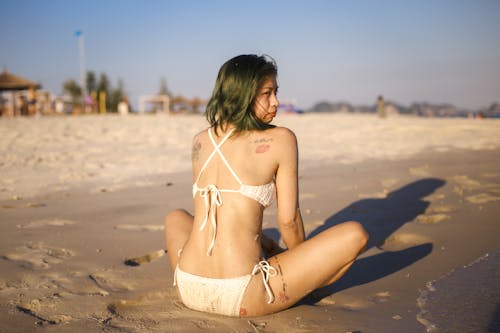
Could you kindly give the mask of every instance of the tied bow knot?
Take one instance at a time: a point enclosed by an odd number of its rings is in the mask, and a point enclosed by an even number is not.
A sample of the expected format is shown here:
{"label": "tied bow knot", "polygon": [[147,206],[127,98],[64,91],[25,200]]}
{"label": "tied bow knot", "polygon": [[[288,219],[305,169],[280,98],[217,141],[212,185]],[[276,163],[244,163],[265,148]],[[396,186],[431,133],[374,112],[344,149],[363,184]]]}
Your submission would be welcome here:
{"label": "tied bow knot", "polygon": [[251,275],[255,275],[260,272],[262,273],[262,277],[264,285],[265,288],[269,298],[267,303],[270,304],[274,301],[274,295],[269,285],[269,277],[273,275],[273,277],[277,275],[277,270],[269,264],[269,262],[262,260],[254,266],[254,268]]}
{"label": "tied bow knot", "polygon": [[199,229],[201,231],[204,229],[208,221],[210,214],[211,216],[211,223],[213,230],[213,234],[212,239],[207,252],[207,255],[211,255],[215,242],[217,227],[216,219],[216,215],[217,207],[222,206],[222,196],[221,192],[216,185],[209,185],[204,188],[199,190],[201,196],[204,200],[206,208],[206,214],[204,220],[201,225]]}

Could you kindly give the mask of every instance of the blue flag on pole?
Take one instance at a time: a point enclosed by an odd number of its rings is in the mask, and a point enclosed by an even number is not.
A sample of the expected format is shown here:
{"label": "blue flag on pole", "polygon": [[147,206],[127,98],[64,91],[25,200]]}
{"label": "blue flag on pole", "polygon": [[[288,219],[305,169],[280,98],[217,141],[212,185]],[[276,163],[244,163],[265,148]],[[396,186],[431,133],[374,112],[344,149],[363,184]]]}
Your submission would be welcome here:
{"label": "blue flag on pole", "polygon": [[81,37],[79,36],[83,35],[83,32],[80,30],[76,30],[74,33],[74,35],[77,37]]}

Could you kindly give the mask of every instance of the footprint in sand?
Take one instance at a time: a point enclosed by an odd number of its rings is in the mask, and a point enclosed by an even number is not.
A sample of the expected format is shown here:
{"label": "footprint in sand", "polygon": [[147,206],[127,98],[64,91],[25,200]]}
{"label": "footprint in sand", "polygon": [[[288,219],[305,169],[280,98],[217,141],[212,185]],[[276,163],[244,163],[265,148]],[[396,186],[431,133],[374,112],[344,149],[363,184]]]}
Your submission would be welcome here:
{"label": "footprint in sand", "polygon": [[481,176],[487,178],[498,178],[500,177],[500,173],[490,172],[488,173],[482,173]]}
{"label": "footprint in sand", "polygon": [[18,310],[27,314],[37,319],[39,324],[47,323],[53,325],[67,323],[73,320],[73,319],[70,315],[64,314],[57,310],[60,306],[58,306],[60,302],[58,299],[60,297],[59,294],[54,294],[54,295],[37,299],[30,300],[30,301],[21,303],[16,306]]}
{"label": "footprint in sand", "polygon": [[424,177],[428,177],[432,175],[431,174],[429,170],[429,166],[428,165],[424,165],[422,166],[409,168],[409,173],[414,176]]}
{"label": "footprint in sand", "polygon": [[151,306],[157,304],[162,304],[167,300],[173,303],[175,309],[181,311],[187,308],[185,307],[173,298],[171,293],[163,291],[163,292],[156,291],[147,293],[137,298],[131,299],[122,299],[114,301],[108,304],[107,307],[108,311],[115,315],[126,317],[132,316],[137,308],[142,307],[146,307]]}
{"label": "footprint in sand", "polygon": [[135,289],[135,284],[127,282],[127,273],[123,272],[104,270],[104,271],[93,273],[88,276],[98,287],[105,290],[109,292],[121,292],[130,291]]}
{"label": "footprint in sand", "polygon": [[476,204],[482,204],[492,202],[500,201],[500,197],[486,193],[481,193],[479,194],[466,197],[466,200],[471,203]]}
{"label": "footprint in sand", "polygon": [[133,231],[160,231],[164,230],[164,225],[138,225],[128,224],[125,224],[121,225],[117,225],[113,227],[118,230]]}
{"label": "footprint in sand", "polygon": [[409,248],[408,247],[422,244],[431,242],[430,238],[418,234],[410,233],[396,233],[387,238],[382,245],[381,248],[385,250],[392,251],[397,251]]}
{"label": "footprint in sand", "polygon": [[368,297],[369,300],[375,303],[380,303],[387,302],[391,296],[391,295],[389,291],[382,291],[384,292],[379,292],[372,295]]}
{"label": "footprint in sand", "polygon": [[4,204],[0,207],[3,208],[7,209],[26,208],[35,208],[44,207],[47,205],[43,203],[37,203],[29,202],[25,204],[16,205],[8,204]]}
{"label": "footprint in sand", "polygon": [[381,199],[386,198],[389,192],[389,191],[385,189],[382,191],[369,194],[358,194],[358,197],[363,199],[370,198],[376,198]]}
{"label": "footprint in sand", "polygon": [[462,189],[473,190],[481,188],[481,185],[479,181],[470,178],[466,175],[454,175],[452,178],[453,181],[458,184],[458,186],[462,188]]}
{"label": "footprint in sand", "polygon": [[17,310],[29,315],[36,319],[38,325],[43,325],[48,324],[52,325],[65,324],[74,321],[84,319],[89,317],[89,314],[81,310],[85,308],[84,304],[91,303],[98,307],[106,305],[103,299],[99,297],[90,299],[77,295],[69,293],[62,291],[43,296],[29,299],[29,300],[17,302],[16,306]]}
{"label": "footprint in sand", "polygon": [[[8,282],[13,297],[9,303],[15,305],[18,311],[22,312],[34,318],[38,326],[63,324],[91,317],[104,324],[109,317],[107,313],[97,309],[105,309],[108,302],[107,297],[110,293],[99,286],[96,281],[107,287],[111,286],[107,279],[124,280],[123,276],[116,275],[103,277],[107,272],[89,276],[88,272],[83,271],[63,272],[51,272],[44,274],[30,275],[23,277],[22,281]],[[113,289],[117,289],[118,282],[113,282]]]}
{"label": "footprint in sand", "polygon": [[396,184],[398,183],[398,179],[393,178],[390,178],[386,179],[380,180],[381,185],[385,188],[390,188]]}
{"label": "footprint in sand", "polygon": [[418,223],[425,224],[436,224],[447,220],[450,219],[450,216],[446,214],[442,213],[437,213],[435,214],[429,214],[421,215],[417,216],[416,220]]}
{"label": "footprint in sand", "polygon": [[3,257],[8,260],[18,262],[23,266],[27,266],[30,268],[42,268],[44,269],[49,267],[53,264],[57,264],[70,257],[74,256],[73,251],[63,248],[49,246],[40,242],[41,243],[28,244],[24,246],[16,248],[15,252],[4,254]]}
{"label": "footprint in sand", "polygon": [[442,193],[433,193],[433,194],[423,197],[426,201],[434,202],[436,201],[445,199],[447,197]]}
{"label": "footprint in sand", "polygon": [[455,208],[451,206],[447,205],[432,205],[428,210],[429,213],[449,213],[455,211]]}
{"label": "footprint in sand", "polygon": [[109,292],[99,287],[94,280],[90,277],[88,273],[76,271],[66,274],[54,273],[47,275],[51,282],[61,289],[65,291],[74,295],[85,296],[108,296]]}
{"label": "footprint in sand", "polygon": [[69,220],[56,218],[54,219],[44,219],[33,221],[29,223],[22,225],[17,225],[18,228],[27,228],[25,229],[33,228],[37,228],[47,226],[54,226],[59,227],[61,226],[72,225],[76,223],[77,222]]}

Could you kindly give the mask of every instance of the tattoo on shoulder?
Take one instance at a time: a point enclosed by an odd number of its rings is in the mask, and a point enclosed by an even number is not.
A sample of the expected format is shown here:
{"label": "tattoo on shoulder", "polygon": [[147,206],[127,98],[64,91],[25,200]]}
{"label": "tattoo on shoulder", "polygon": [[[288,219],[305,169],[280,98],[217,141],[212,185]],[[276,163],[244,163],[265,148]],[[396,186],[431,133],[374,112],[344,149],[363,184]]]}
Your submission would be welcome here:
{"label": "tattoo on shoulder", "polygon": [[258,144],[255,150],[256,153],[263,153],[267,152],[270,148],[271,147],[270,144],[273,140],[273,138],[260,138],[255,140],[254,139],[253,143]]}
{"label": "tattoo on shoulder", "polygon": [[197,161],[199,158],[199,153],[201,149],[202,145],[200,144],[202,143],[197,140],[193,143],[192,150],[192,159],[193,161]]}
{"label": "tattoo on shoulder", "polygon": [[254,143],[268,143],[273,141],[273,138],[261,138],[254,140]]}
{"label": "tattoo on shoulder", "polygon": [[270,148],[270,145],[266,144],[260,144],[262,145],[258,145],[255,150],[256,153],[263,153],[267,152]]}

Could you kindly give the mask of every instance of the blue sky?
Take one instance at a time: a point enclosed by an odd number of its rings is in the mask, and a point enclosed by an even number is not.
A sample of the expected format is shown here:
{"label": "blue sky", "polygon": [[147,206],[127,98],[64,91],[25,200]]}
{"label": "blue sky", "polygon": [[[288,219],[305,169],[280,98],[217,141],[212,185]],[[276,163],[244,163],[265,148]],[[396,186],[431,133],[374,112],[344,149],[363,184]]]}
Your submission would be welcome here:
{"label": "blue sky", "polygon": [[189,97],[209,98],[219,68],[227,59],[242,53],[269,54],[277,61],[279,69],[280,100],[293,100],[304,109],[321,100],[346,101],[356,104],[372,104],[379,93],[388,99],[407,105],[416,101],[454,104],[460,107],[476,109],[500,100],[500,0],[420,0],[272,1],[187,1],[129,0],[116,1],[24,0],[0,0],[0,65],[11,72],[41,82],[44,88],[59,94],[64,81],[70,78],[79,79],[78,39],[73,35],[76,30],[84,31],[86,68],[97,73],[105,72],[115,85],[120,77],[135,106],[139,95],[157,93],[161,77],[165,78],[171,91]]}

